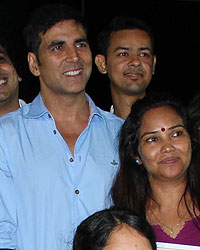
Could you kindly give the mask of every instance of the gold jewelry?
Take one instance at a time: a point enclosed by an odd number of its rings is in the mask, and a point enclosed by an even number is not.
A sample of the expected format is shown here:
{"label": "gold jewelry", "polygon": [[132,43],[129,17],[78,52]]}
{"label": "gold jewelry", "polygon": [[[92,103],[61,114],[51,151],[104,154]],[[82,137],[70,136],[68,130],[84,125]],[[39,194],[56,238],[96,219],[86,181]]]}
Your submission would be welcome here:
{"label": "gold jewelry", "polygon": [[180,225],[180,222],[175,225],[176,226],[170,227],[168,226],[163,223],[157,218],[153,212],[152,213],[152,214],[160,226],[163,227],[167,228],[169,230],[169,234],[172,235],[177,227]]}
{"label": "gold jewelry", "polygon": [[[185,219],[184,221],[183,219],[185,215],[184,214],[183,218],[180,218],[180,220],[175,226],[171,227],[170,227],[162,222],[161,220],[157,218],[157,217],[153,212],[151,209],[151,213],[156,221],[158,225],[162,226],[161,227],[164,231],[165,232],[171,237],[174,238],[174,236],[176,237],[178,233],[176,233],[176,230],[179,226],[179,229],[182,229],[185,223]],[[167,230],[164,229],[166,228]]]}

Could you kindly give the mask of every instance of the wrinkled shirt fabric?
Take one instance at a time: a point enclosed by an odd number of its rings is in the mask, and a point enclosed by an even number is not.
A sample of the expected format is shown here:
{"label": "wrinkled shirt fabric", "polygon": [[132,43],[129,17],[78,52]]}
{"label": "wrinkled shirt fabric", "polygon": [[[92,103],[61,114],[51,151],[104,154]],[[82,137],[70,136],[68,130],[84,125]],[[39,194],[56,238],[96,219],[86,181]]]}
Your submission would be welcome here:
{"label": "wrinkled shirt fabric", "polygon": [[118,133],[123,122],[123,120],[108,112],[104,111],[97,107],[88,95],[86,95],[90,108],[90,116],[87,126],[77,139],[73,155],[65,141],[57,129],[54,119],[43,103],[40,93],[31,104],[27,104],[16,111],[5,115],[0,118],[0,248],[4,248],[20,250],[71,250],[73,238],[76,228],[80,223],[84,219],[93,213],[110,206],[111,200],[109,196],[109,192],[114,178],[118,169]]}

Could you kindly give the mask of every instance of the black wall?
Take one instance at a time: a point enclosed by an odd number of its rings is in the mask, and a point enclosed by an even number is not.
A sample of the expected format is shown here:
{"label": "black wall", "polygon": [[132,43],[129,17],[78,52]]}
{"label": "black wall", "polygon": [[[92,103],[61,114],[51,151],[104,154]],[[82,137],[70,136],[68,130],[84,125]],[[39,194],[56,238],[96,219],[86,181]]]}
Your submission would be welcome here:
{"label": "black wall", "polygon": [[[139,17],[144,19],[152,26],[156,40],[156,46],[157,62],[156,73],[147,91],[155,90],[172,92],[179,96],[187,103],[195,93],[200,92],[200,82],[199,78],[200,66],[200,1],[143,1],[125,0],[121,1],[105,0],[98,1],[92,0],[55,1],[58,2],[65,2],[70,4],[75,7],[80,9],[85,16],[89,24],[90,41],[94,56],[95,38],[98,30],[111,18],[117,15],[126,15]],[[32,76],[28,69],[26,57],[27,52],[22,35],[22,30],[32,9],[40,5],[41,1],[36,1],[30,0],[26,2],[18,2],[14,5],[9,1],[2,1],[0,5],[0,15],[1,19],[0,32],[2,37],[6,38],[9,53],[16,64],[16,68],[22,76],[23,80],[20,86],[20,97],[29,103],[37,94],[39,90],[39,80]],[[99,107],[108,110],[111,103],[110,95],[109,82],[107,76],[99,74],[94,64],[92,76],[87,86],[87,91]],[[56,2],[54,1],[42,1],[42,3],[49,2]]]}

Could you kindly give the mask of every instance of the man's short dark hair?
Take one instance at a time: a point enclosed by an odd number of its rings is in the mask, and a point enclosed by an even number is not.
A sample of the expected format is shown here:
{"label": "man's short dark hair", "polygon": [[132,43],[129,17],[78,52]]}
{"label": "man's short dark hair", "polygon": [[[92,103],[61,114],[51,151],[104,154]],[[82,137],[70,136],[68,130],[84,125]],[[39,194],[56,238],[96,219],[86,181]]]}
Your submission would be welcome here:
{"label": "man's short dark hair", "polygon": [[31,16],[29,21],[24,30],[24,34],[27,46],[29,51],[33,52],[37,57],[39,60],[39,47],[41,42],[41,38],[40,35],[43,34],[43,35],[52,27],[56,24],[62,21],[67,20],[75,20],[76,24],[81,24],[87,32],[86,24],[85,23],[79,11],[65,4],[59,4],[54,3],[50,4],[43,5],[39,8],[34,10]]}
{"label": "man's short dark hair", "polygon": [[105,25],[105,27],[99,34],[97,38],[97,50],[98,54],[103,54],[106,58],[107,52],[107,50],[110,45],[110,39],[112,32],[130,29],[130,30],[137,29],[145,31],[149,36],[150,38],[153,50],[154,50],[154,37],[151,29],[149,25],[147,25],[145,21],[140,19],[136,18],[122,16],[118,16],[114,18],[107,24],[109,25]]}

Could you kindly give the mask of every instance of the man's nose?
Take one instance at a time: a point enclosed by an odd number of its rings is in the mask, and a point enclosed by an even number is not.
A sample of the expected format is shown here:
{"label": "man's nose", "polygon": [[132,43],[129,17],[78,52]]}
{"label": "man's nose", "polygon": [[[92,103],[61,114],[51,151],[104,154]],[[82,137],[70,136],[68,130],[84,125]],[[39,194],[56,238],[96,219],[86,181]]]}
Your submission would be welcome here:
{"label": "man's nose", "polygon": [[75,48],[67,48],[66,51],[66,56],[65,60],[68,62],[77,62],[79,59],[78,53]]}
{"label": "man's nose", "polygon": [[130,58],[129,64],[130,66],[134,66],[137,67],[141,65],[141,63],[140,59],[138,55],[132,55]]}

